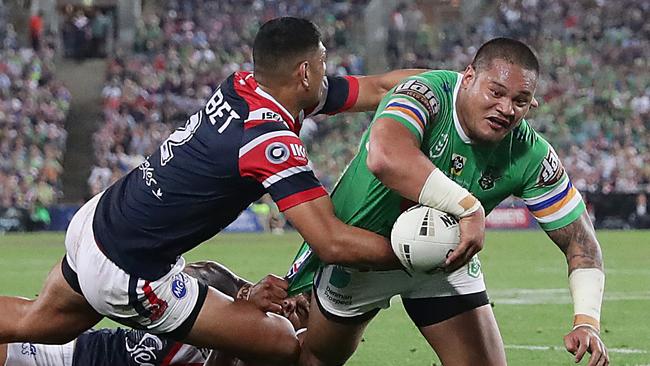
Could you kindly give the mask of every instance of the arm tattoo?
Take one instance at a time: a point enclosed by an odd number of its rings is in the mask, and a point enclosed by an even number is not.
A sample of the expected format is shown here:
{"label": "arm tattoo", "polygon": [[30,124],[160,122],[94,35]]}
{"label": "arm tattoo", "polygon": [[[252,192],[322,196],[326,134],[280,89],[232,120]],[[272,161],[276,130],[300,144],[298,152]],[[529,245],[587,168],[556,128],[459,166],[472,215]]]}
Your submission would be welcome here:
{"label": "arm tattoo", "polygon": [[575,269],[580,268],[598,268],[602,270],[602,256],[600,246],[595,236],[595,232],[587,213],[585,211],[576,221],[565,227],[546,233],[553,241],[565,254],[569,268],[569,273]]}

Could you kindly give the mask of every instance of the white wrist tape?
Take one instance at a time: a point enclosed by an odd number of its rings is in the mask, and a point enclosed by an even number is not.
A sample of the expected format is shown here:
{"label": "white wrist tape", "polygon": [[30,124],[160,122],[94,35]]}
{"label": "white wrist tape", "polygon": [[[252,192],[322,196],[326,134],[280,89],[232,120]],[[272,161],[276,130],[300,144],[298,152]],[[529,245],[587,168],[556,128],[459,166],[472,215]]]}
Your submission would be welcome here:
{"label": "white wrist tape", "polygon": [[446,176],[441,170],[436,168],[431,173],[423,186],[419,196],[419,203],[460,217],[465,217],[477,211],[481,206],[481,202],[465,189]]}
{"label": "white wrist tape", "polygon": [[580,268],[573,271],[569,277],[569,284],[574,306],[574,325],[589,325],[598,329],[600,328],[600,317],[602,300],[604,289],[605,274],[599,269],[595,268]]}

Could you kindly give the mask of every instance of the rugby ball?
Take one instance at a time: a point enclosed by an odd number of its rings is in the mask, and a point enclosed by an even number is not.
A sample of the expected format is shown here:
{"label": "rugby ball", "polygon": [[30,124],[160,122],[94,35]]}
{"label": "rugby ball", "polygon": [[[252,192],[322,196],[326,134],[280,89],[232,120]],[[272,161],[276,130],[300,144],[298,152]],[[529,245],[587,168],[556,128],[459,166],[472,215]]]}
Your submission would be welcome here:
{"label": "rugby ball", "polygon": [[448,256],[458,246],[460,239],[459,219],[454,216],[426,206],[419,205],[411,208],[401,214],[394,224],[391,234],[391,244],[394,252],[408,272],[430,272],[441,267]]}

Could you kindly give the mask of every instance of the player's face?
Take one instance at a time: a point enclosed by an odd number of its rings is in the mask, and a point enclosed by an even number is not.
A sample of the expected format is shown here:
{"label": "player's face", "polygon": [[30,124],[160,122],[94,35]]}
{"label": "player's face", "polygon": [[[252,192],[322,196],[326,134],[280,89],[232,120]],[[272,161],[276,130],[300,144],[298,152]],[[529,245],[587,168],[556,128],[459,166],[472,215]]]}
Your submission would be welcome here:
{"label": "player's face", "polygon": [[530,108],[536,86],[537,76],[535,72],[500,59],[495,59],[488,69],[477,71],[471,65],[466,69],[462,80],[461,91],[464,95],[463,102],[458,105],[458,112],[461,123],[468,136],[475,141],[489,143],[498,143],[520,123]]}

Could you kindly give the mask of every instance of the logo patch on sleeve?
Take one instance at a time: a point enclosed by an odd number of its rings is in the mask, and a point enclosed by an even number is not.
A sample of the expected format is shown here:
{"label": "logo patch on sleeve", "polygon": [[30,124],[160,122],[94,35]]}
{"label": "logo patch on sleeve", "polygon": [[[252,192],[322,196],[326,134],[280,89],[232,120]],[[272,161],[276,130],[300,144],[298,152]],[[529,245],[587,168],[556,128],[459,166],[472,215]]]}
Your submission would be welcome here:
{"label": "logo patch on sleeve", "polygon": [[429,118],[431,118],[437,114],[440,106],[439,101],[434,92],[427,85],[420,81],[416,80],[410,80],[399,85],[395,90],[394,94],[402,94],[416,99],[422,106],[426,108],[429,114]]}
{"label": "logo patch on sleeve", "polygon": [[268,161],[274,164],[280,164],[285,162],[289,159],[290,155],[289,148],[284,143],[278,142],[273,142],[266,147],[265,154]]}
{"label": "logo patch on sleeve", "polygon": [[549,151],[546,156],[541,163],[541,168],[537,184],[538,187],[551,186],[555,184],[563,177],[564,173],[564,169],[561,163],[559,158],[552,147],[549,147]]}

